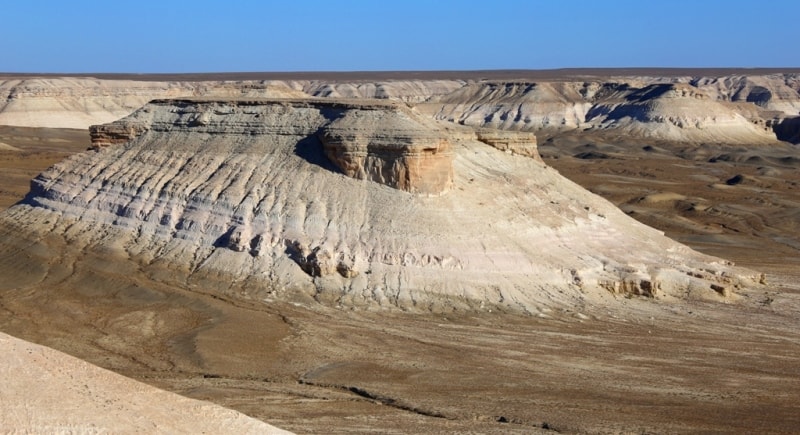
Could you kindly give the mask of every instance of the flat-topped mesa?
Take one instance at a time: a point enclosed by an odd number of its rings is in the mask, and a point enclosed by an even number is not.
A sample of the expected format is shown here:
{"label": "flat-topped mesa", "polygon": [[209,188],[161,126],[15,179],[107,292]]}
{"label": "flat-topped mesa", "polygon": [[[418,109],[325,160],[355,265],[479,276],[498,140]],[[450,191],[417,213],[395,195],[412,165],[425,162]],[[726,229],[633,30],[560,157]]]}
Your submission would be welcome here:
{"label": "flat-topped mesa", "polygon": [[[372,181],[411,193],[428,194],[440,194],[448,191],[453,182],[452,149],[444,131],[429,120],[420,116],[403,103],[383,100],[289,99],[241,99],[193,98],[155,100],[143,109],[128,117],[108,124],[91,127],[92,149],[96,150],[109,145],[128,142],[148,130],[156,132],[188,131],[211,134],[245,135],[306,135],[315,137],[322,142],[326,156],[347,176]],[[157,110],[156,106],[170,106],[170,111]]]}
{"label": "flat-topped mesa", "polygon": [[370,180],[412,193],[437,194],[447,192],[453,183],[452,146],[441,130],[422,127],[421,122],[405,113],[396,111],[376,111],[369,113],[359,111],[346,113],[323,128],[319,135],[328,158],[344,173],[353,178]]}
{"label": "flat-topped mesa", "polygon": [[346,306],[374,306],[433,311],[494,308],[536,314],[542,306],[599,303],[625,293],[656,298],[699,297],[717,300],[735,297],[735,289],[759,281],[757,274],[696,252],[639,223],[608,202],[570,182],[530,155],[535,151],[532,134],[482,131],[460,126],[446,126],[422,117],[403,103],[360,100],[296,100],[185,99],[153,101],[130,116],[94,131],[106,144],[130,136],[130,141],[67,158],[36,177],[24,202],[0,214],[0,260],[19,257],[19,247],[46,234],[63,238],[71,252],[115,253],[141,264],[144,272],[155,279],[239,297]]}

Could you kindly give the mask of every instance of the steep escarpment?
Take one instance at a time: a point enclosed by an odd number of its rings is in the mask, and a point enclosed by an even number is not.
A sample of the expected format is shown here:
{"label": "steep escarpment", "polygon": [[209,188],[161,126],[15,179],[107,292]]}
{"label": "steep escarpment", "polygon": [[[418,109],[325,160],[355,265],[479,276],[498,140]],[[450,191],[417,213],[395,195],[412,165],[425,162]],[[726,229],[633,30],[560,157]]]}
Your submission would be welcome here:
{"label": "steep escarpment", "polygon": [[787,115],[800,115],[800,74],[771,74],[769,75],[736,75],[721,77],[698,77],[687,80],[689,84],[696,87],[712,97],[721,101],[744,102],[751,103],[766,110],[782,112]]}
{"label": "steep escarpment", "polygon": [[392,110],[371,111],[367,117],[360,111],[350,110],[323,127],[319,134],[326,155],[343,173],[354,178],[370,180],[406,191],[417,193],[439,194],[448,191],[453,181],[452,145],[440,129],[425,128],[419,117],[406,116],[406,111],[398,110],[399,106],[392,106]]}
{"label": "steep escarpment", "polygon": [[[15,261],[21,247],[63,237],[75,252],[98,251],[134,259],[150,277],[205,291],[241,297],[368,307],[396,307],[419,310],[477,309],[485,307],[534,313],[548,305],[600,303],[622,294],[668,297],[726,298],[740,285],[756,284],[759,277],[715,258],[702,255],[625,216],[618,208],[568,181],[533,157],[532,144],[517,139],[437,125],[401,104],[383,101],[182,99],[155,101],[119,123],[142,126],[129,142],[103,146],[61,162],[36,178],[25,202],[1,214],[2,262]],[[387,168],[414,175],[407,184],[394,182],[404,177],[385,176]],[[442,186],[449,188],[433,196],[413,186]],[[341,147],[350,153],[338,154],[329,147]]]}
{"label": "steep escarpment", "polygon": [[420,105],[420,109],[436,119],[479,127],[486,126],[509,130],[555,132],[579,129],[584,130],[609,130],[626,135],[686,142],[746,143],[769,143],[777,140],[767,123],[773,114],[754,104],[730,103],[710,96],[698,88],[682,83],[649,83],[645,80],[628,79],[603,82],[567,82],[545,83],[511,82],[483,82],[470,84],[448,95],[433,98]]}
{"label": "steep escarpment", "polygon": [[594,128],[607,129],[630,135],[677,141],[757,144],[775,142],[777,138],[767,126],[760,126],[744,117],[731,107],[713,99],[698,89],[684,84],[657,84],[634,90],[627,86],[610,88],[586,114],[586,121],[592,124]]}
{"label": "steep escarpment", "polygon": [[58,128],[86,128],[92,124],[108,122],[126,116],[152,99],[179,96],[191,91],[179,83],[122,81],[67,78],[32,79],[10,80],[0,82],[0,125]]}
{"label": "steep escarpment", "polygon": [[540,80],[496,80],[487,71],[487,78],[414,80],[410,72],[407,80],[304,80],[177,81],[171,82],[98,80],[89,78],[41,78],[13,79],[0,82],[0,124],[21,126],[81,128],[113,121],[129,114],[152,99],[186,97],[243,98],[306,98],[355,99],[372,98],[400,101],[414,105],[420,112],[436,119],[465,125],[495,129],[537,132],[545,134],[574,130],[608,130],[631,136],[695,143],[768,143],[777,140],[770,127],[773,119],[797,116],[800,111],[800,80],[797,73],[712,76],[573,76]]}
{"label": "steep escarpment", "polygon": [[589,96],[599,88],[598,83],[568,82],[544,83],[518,82],[489,82],[471,83],[446,95],[433,97],[420,106],[421,110],[437,119],[468,125],[513,130],[568,129],[578,128],[583,125],[586,113],[592,104]]}
{"label": "steep escarpment", "polygon": [[396,80],[390,81],[344,83],[334,83],[313,81],[302,85],[302,90],[313,97],[360,99],[367,98],[388,99],[397,100],[412,104],[420,103],[432,98],[449,94],[464,86],[468,82],[461,80]]}
{"label": "steep escarpment", "polygon": [[153,99],[197,96],[238,97],[306,97],[305,93],[295,88],[293,83],[262,81],[236,82],[215,81],[211,82],[172,82],[117,80],[103,80],[88,78],[65,78],[31,78],[0,81],[0,125],[36,127],[86,129],[91,125],[111,122],[128,115]]}

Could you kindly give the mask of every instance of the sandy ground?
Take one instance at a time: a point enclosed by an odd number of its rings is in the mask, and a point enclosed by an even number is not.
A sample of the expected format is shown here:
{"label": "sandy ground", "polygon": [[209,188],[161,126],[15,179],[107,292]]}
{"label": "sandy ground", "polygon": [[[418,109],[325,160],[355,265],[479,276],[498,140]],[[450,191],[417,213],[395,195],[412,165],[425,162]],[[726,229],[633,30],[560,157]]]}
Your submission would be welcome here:
{"label": "sandy ground", "polygon": [[[490,314],[412,315],[395,312],[363,312],[230,300],[203,294],[203,288],[185,289],[170,287],[142,278],[134,264],[91,251],[65,257],[69,247],[54,239],[26,250],[29,258],[1,257],[0,331],[63,351],[135,379],[197,399],[210,400],[298,433],[520,432],[649,433],[701,432],[792,433],[800,426],[800,254],[797,248],[798,179],[794,148],[738,149],[626,142],[619,138],[577,138],[566,135],[540,141],[545,160],[564,174],[620,205],[634,216],[703,251],[734,259],[738,264],[767,271],[772,287],[744,294],[737,304],[667,303],[622,298],[607,307],[576,307],[575,311],[554,311],[541,318]],[[28,188],[23,175],[6,169],[18,168],[34,174],[66,154],[83,148],[72,131],[16,130],[15,135],[3,130],[0,140],[23,151],[3,153],[1,177],[5,204],[15,203]],[[63,133],[70,147],[37,149],[42,140],[21,138],[54,138]]]}
{"label": "sandy ground", "polygon": [[800,170],[800,146],[786,143],[764,146],[689,145],[614,137],[564,134],[540,140],[540,151],[547,163],[591,191],[608,199],[637,220],[662,230],[670,237],[701,251],[768,273],[800,272]]}
{"label": "sandy ground", "polygon": [[288,434],[259,420],[211,403],[194,400],[141,383],[57,351],[0,333],[0,351],[2,355],[0,366],[0,379],[4,380],[0,393],[0,433],[43,433],[58,434],[99,433],[189,433]]}
{"label": "sandy ground", "polygon": [[46,168],[72,154],[86,150],[90,141],[89,130],[53,129],[0,126],[0,142],[15,148],[13,151],[0,148],[0,208],[5,209],[23,198],[30,188],[30,180],[40,173]]}

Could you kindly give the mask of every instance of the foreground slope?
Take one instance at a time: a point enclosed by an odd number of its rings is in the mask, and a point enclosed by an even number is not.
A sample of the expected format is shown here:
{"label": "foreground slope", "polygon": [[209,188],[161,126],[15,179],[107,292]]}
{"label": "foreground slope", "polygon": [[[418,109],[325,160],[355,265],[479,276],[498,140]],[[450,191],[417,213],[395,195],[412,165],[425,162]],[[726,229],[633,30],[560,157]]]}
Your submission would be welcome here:
{"label": "foreground slope", "polygon": [[75,250],[101,250],[137,260],[149,275],[165,281],[248,298],[317,301],[336,306],[388,307],[432,311],[472,308],[486,308],[537,313],[541,307],[601,302],[617,294],[724,299],[739,286],[757,284],[757,274],[733,268],[730,263],[700,254],[627,217],[614,206],[565,179],[536,159],[533,135],[509,136],[494,132],[443,128],[400,103],[372,101],[183,99],[154,101],[126,119],[94,129],[95,150],[74,156],[36,177],[26,201],[1,215],[6,261],[32,240],[63,236]]}
{"label": "foreground slope", "polygon": [[220,433],[285,434],[289,433],[235,411],[209,403],[183,397],[129,379],[57,351],[0,333],[0,377],[4,380],[0,394],[0,431],[7,433],[103,433],[109,431],[116,433]]}

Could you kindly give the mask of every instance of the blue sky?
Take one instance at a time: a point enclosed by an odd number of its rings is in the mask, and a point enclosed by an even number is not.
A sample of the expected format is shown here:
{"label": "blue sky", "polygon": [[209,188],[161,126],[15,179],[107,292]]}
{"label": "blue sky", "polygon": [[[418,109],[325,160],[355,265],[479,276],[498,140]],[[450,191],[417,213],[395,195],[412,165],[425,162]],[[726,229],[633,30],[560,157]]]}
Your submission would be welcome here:
{"label": "blue sky", "polygon": [[799,34],[800,0],[653,0],[649,1],[531,0],[454,1],[444,0],[343,0],[225,1],[137,0],[75,1],[4,0],[0,30],[0,72],[207,72],[535,69],[591,67],[800,67]]}

